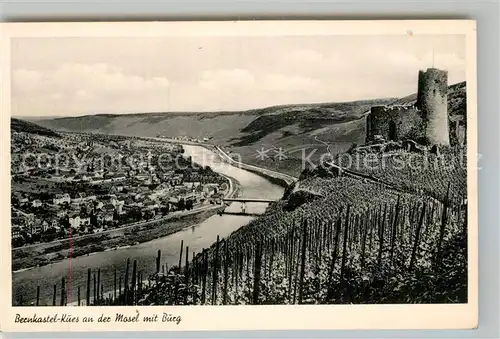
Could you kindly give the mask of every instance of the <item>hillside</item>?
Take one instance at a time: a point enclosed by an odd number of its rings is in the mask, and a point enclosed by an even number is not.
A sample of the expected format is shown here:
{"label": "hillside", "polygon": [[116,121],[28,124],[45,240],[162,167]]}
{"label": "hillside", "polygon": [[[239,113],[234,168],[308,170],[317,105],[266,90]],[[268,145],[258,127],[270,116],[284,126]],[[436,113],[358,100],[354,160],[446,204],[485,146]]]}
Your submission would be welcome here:
{"label": "hillside", "polygon": [[[346,151],[354,144],[364,144],[366,129],[364,118],[371,106],[389,104],[413,104],[416,100],[416,92],[406,97],[368,100],[340,103],[326,103],[276,106],[237,112],[192,112],[125,114],[105,114],[38,120],[38,124],[51,129],[63,131],[83,132],[152,137],[160,135],[168,137],[186,136],[201,139],[206,137],[212,138],[212,142],[223,146],[226,151],[240,154],[244,162],[283,172],[295,176],[299,176],[304,156],[314,162],[323,154],[329,153],[333,156]],[[466,116],[466,84],[463,82],[449,86],[449,116],[460,115]],[[263,149],[266,154],[259,154]]]}
{"label": "hillside", "polygon": [[160,135],[168,137],[186,136],[196,138],[212,137],[215,143],[238,146],[247,146],[259,141],[269,134],[276,132],[282,137],[308,132],[329,125],[335,124],[359,118],[370,106],[389,102],[395,99],[382,99],[344,103],[329,103],[275,106],[244,111],[226,112],[183,112],[161,113],[123,114],[104,114],[36,120],[39,125],[52,129],[71,132],[86,132],[153,137]]}
{"label": "hillside", "polygon": [[34,123],[19,119],[11,118],[11,132],[22,132],[34,134],[51,137],[58,137],[60,135],[50,129],[46,128]]}

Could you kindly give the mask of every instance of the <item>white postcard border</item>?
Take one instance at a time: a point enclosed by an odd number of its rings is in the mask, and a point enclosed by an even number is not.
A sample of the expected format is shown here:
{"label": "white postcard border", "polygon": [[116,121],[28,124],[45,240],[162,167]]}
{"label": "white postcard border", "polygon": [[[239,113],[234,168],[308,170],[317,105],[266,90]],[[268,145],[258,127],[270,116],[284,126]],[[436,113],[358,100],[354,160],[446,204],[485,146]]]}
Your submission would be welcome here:
{"label": "white postcard border", "polygon": [[[0,129],[1,127],[0,190],[1,197],[0,212],[4,225],[1,229],[0,281],[1,293],[0,329],[5,332],[18,331],[137,331],[204,330],[267,330],[398,329],[468,329],[478,325],[478,268],[477,115],[476,22],[471,20],[366,21],[281,21],[195,22],[57,23],[15,23],[1,24],[1,69],[2,75]],[[142,37],[165,36],[229,36],[356,35],[397,35],[410,33],[414,35],[439,34],[464,34],[466,39],[466,51],[468,170],[468,272],[468,304],[396,305],[349,305],[243,306],[162,306],[80,307],[12,307],[10,221],[10,42],[12,38],[88,37]],[[166,313],[181,316],[182,320],[178,325],[174,323],[110,323],[96,322],[101,314],[114,318],[117,312],[134,317],[138,311],[141,316]],[[25,317],[35,314],[39,316],[67,313],[80,318],[79,323],[18,323],[14,321],[17,313]],[[94,323],[85,323],[81,321],[86,316],[94,317]]]}

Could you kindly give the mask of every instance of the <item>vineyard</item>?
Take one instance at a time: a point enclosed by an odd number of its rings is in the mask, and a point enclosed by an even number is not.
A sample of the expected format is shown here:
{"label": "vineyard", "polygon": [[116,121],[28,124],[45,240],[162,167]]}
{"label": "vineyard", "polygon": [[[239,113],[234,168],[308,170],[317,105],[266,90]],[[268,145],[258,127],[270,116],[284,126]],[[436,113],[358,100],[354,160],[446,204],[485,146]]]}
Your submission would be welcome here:
{"label": "vineyard", "polygon": [[[137,262],[128,260],[125,276],[114,277],[114,291],[105,295],[99,282],[100,272],[88,273],[86,293],[78,296],[78,305],[141,305],[300,304],[387,303],[462,303],[467,301],[467,228],[466,205],[462,199],[446,198],[443,203],[431,198],[399,193],[352,179],[338,178],[330,188],[338,193],[334,198],[325,198],[304,204],[291,211],[287,211],[287,202],[283,201],[264,216],[239,229],[226,239],[217,239],[213,246],[197,254],[189,252],[189,247],[180,243],[179,264],[172,267],[163,264],[160,249],[156,261],[156,272],[146,277],[137,270]],[[65,283],[63,278],[60,305],[66,304]],[[60,303],[54,286],[54,305]],[[328,187],[321,180],[319,186]]]}
{"label": "vineyard", "polygon": [[421,192],[442,201],[446,198],[448,184],[450,184],[450,193],[453,197],[466,195],[467,189],[467,177],[466,173],[467,161],[465,148],[453,147],[455,148],[443,148],[439,155],[428,153],[413,153],[401,151],[396,151],[379,153],[361,154],[347,158],[345,154],[338,157],[337,161],[340,166],[349,170],[379,179],[399,189],[406,191]]}
{"label": "vineyard", "polygon": [[[461,172],[458,166],[452,166],[445,170],[433,167],[417,172],[387,169],[392,165],[389,161],[386,172],[375,169],[367,173],[392,184],[392,188],[385,184],[348,176],[328,177],[313,175],[304,177],[262,216],[237,230],[224,239],[217,238],[214,244],[199,253],[190,252],[188,244],[180,243],[178,264],[170,267],[164,262],[159,249],[156,259],[156,272],[145,276],[137,270],[137,261],[128,260],[124,276],[118,276],[115,271],[113,292],[104,293],[99,272],[88,271],[87,284],[78,288],[78,305],[234,305],[257,304],[298,304],[467,303],[467,208],[465,171]],[[67,303],[66,283],[63,278],[59,294],[54,284],[53,305]],[[451,163],[455,164],[453,156],[449,154]]]}

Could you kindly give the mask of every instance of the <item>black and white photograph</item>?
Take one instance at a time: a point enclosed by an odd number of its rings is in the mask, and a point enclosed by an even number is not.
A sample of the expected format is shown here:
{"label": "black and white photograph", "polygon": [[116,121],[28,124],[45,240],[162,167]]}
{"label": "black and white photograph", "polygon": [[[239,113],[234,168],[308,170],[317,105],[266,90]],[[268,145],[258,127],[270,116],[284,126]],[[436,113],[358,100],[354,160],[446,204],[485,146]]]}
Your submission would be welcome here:
{"label": "black and white photograph", "polygon": [[[239,34],[236,22],[232,34],[176,34],[144,36],[70,36],[15,37],[10,40],[10,240],[11,303],[13,308],[56,307],[55,312],[71,312],[77,308],[99,306],[99,312],[121,305],[140,310],[142,306],[181,306],[364,305],[467,304],[471,299],[470,264],[471,227],[477,229],[475,187],[471,187],[469,158],[477,156],[468,139],[474,137],[475,103],[468,98],[470,73],[467,42],[465,30],[423,33],[403,25],[395,33],[365,34]],[[181,317],[166,312],[163,321],[178,323]],[[116,322],[135,320],[113,318]]]}

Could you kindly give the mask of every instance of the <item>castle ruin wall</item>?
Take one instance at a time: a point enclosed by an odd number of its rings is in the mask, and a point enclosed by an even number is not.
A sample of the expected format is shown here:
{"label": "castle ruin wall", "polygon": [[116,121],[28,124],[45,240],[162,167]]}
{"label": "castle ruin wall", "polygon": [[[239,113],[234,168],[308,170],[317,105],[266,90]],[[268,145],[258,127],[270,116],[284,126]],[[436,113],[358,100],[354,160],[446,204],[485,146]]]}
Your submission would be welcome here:
{"label": "castle ruin wall", "polygon": [[376,134],[382,136],[386,141],[410,139],[417,140],[421,140],[424,136],[422,125],[423,123],[419,110],[414,106],[373,106],[370,113],[367,117],[366,130],[366,143],[374,142]]}

